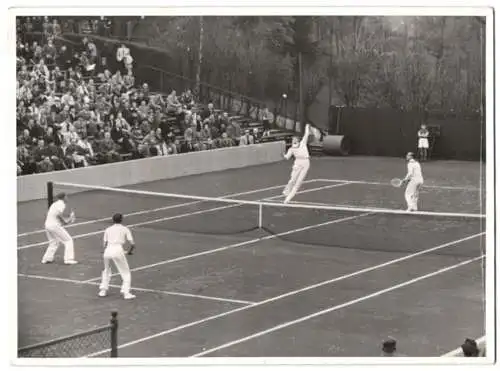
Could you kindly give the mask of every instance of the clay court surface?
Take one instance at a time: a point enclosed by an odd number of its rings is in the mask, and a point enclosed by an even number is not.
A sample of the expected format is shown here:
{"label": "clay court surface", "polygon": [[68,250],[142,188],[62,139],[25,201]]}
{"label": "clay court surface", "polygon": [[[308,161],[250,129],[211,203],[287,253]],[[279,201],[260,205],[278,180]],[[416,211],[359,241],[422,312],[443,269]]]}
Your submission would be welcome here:
{"label": "clay court surface", "polygon": [[[26,202],[18,205],[18,243],[19,347],[106,325],[112,310],[119,311],[119,357],[295,357],[380,356],[380,340],[391,335],[398,340],[399,351],[408,356],[439,356],[456,348],[466,337],[477,338],[484,335],[484,303],[482,268],[485,222],[478,218],[439,218],[428,216],[386,215],[380,213],[321,210],[324,205],[401,209],[405,208],[403,190],[388,185],[391,178],[405,176],[405,161],[398,159],[354,157],[350,158],[314,158],[306,182],[294,201],[311,208],[291,208],[281,205],[263,207],[261,215],[265,229],[258,229],[259,207],[254,205],[235,205],[219,202],[196,202],[174,198],[94,191],[70,195],[70,201],[77,214],[76,224],[67,228],[75,239],[75,251],[79,266],[62,265],[61,249],[54,264],[42,265],[40,261],[46,246],[43,224],[47,201]],[[126,187],[131,189],[279,203],[283,198],[279,195],[288,179],[291,163],[280,163],[188,177]],[[421,209],[427,211],[480,214],[485,213],[479,162],[436,162],[423,163],[426,185],[421,194]],[[119,294],[120,276],[113,277],[114,287],[106,299],[97,296],[102,268],[102,232],[113,212],[126,213],[125,224],[131,225],[137,245],[136,253],[129,258],[136,300],[124,301]],[[103,346],[80,356],[107,356],[108,350]]]}

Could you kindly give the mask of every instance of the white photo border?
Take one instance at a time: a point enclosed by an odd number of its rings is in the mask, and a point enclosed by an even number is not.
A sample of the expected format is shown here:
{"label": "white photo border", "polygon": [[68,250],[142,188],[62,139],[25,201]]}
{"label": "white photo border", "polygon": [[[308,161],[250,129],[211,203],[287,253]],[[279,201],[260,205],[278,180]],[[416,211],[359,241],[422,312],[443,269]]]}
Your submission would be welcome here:
{"label": "white photo border", "polygon": [[[11,87],[5,89],[7,97],[2,103],[5,107],[3,112],[7,112],[6,124],[15,122],[14,92],[15,82],[13,71],[15,71],[15,17],[26,15],[103,15],[142,15],[146,16],[173,15],[292,15],[300,14],[311,15],[388,15],[395,16],[429,15],[486,16],[486,134],[487,152],[486,169],[487,176],[486,192],[489,201],[496,193],[495,175],[496,167],[496,132],[494,126],[495,112],[495,46],[494,40],[498,32],[494,25],[494,12],[492,7],[487,8],[485,4],[474,6],[463,6],[472,2],[452,2],[460,7],[434,6],[397,7],[397,2],[387,7],[363,6],[372,3],[365,1],[362,7],[347,6],[329,7],[327,2],[313,6],[314,1],[308,1],[309,7],[292,6],[301,2],[287,1],[277,6],[268,6],[269,2],[264,2],[259,6],[257,1],[248,1],[245,8],[227,0],[225,6],[207,6],[205,1],[192,6],[186,1],[177,1],[164,4],[160,1],[156,2],[156,7],[147,8],[135,7],[119,7],[120,1],[108,7],[97,7],[103,2],[95,1],[86,2],[86,7],[67,8],[68,1],[49,2],[51,7],[28,7],[26,0],[21,6],[9,10],[4,24],[8,25],[8,48],[2,48],[8,62],[7,74],[2,81],[9,81]],[[497,201],[495,196],[495,202],[487,202],[486,277],[495,277],[486,281],[487,304],[486,319],[488,349],[486,358],[366,358],[362,359],[344,358],[166,358],[135,359],[131,358],[105,359],[17,359],[17,253],[9,245],[17,245],[16,236],[11,232],[17,229],[14,219],[9,215],[17,215],[17,206],[9,204],[2,224],[6,229],[4,235],[9,236],[3,250],[8,250],[6,262],[8,269],[2,269],[3,282],[13,282],[8,288],[9,298],[8,315],[2,316],[8,319],[9,337],[5,349],[9,349],[9,359],[12,364],[27,366],[130,366],[175,365],[182,366],[193,365],[231,366],[242,365],[248,366],[309,365],[362,365],[395,366],[400,365],[420,367],[424,365],[449,365],[455,369],[459,365],[486,365],[496,361],[496,337],[497,321],[495,317],[497,292],[496,282],[496,256],[495,252],[496,232],[495,214]],[[2,165],[5,173],[15,174],[14,165],[15,147],[13,139],[15,134],[15,126],[9,124],[6,130],[6,144],[0,147],[5,161]],[[15,198],[15,180],[1,183],[8,200]],[[361,2],[349,1],[350,6]],[[31,6],[39,5],[34,1],[30,1]],[[423,0],[415,3],[424,5]],[[161,8],[160,4],[170,6]],[[437,4],[430,0],[428,4]]]}

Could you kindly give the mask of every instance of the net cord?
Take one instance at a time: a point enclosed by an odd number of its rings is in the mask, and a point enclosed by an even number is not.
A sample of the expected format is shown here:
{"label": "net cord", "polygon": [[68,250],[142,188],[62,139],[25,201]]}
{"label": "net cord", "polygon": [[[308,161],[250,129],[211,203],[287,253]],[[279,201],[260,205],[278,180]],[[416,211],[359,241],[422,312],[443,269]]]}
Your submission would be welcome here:
{"label": "net cord", "polygon": [[294,203],[285,204],[276,202],[241,200],[228,198],[206,197],[180,194],[156,192],[150,191],[108,187],[107,186],[87,185],[63,182],[54,183],[54,187],[58,186],[81,189],[108,191],[110,192],[148,196],[194,200],[209,202],[215,202],[231,204],[246,205],[252,205],[260,207],[266,206],[304,209],[325,210],[353,212],[367,212],[387,214],[425,216],[460,218],[473,218],[478,219],[485,218],[487,215],[479,214],[465,213],[435,212],[425,211],[411,212],[401,209],[373,208],[365,208],[330,205],[310,205]]}

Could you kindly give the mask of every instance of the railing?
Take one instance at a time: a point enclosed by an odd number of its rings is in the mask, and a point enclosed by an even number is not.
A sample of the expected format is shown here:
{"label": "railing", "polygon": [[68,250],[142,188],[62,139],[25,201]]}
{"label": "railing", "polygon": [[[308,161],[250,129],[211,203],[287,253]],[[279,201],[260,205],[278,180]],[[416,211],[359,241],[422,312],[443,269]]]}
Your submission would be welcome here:
{"label": "railing", "polygon": [[[218,87],[204,82],[200,82],[199,87],[199,91],[196,91],[197,84],[195,80],[184,76],[178,75],[156,67],[147,65],[145,66],[138,66],[135,71],[136,81],[147,82],[151,89],[167,94],[174,90],[180,93],[190,88],[197,97],[197,100],[204,103],[213,102],[215,106],[234,115],[248,117],[256,120],[260,119],[264,109],[267,107],[270,114],[269,119],[270,124],[275,128],[279,128],[297,132],[301,132],[301,127],[297,111],[292,109],[293,102],[288,102],[286,98],[282,98],[276,101],[263,101],[247,96],[243,94]],[[318,129],[312,128],[312,134],[318,139],[321,137],[321,133]],[[290,111],[295,112],[295,114],[289,115]]]}

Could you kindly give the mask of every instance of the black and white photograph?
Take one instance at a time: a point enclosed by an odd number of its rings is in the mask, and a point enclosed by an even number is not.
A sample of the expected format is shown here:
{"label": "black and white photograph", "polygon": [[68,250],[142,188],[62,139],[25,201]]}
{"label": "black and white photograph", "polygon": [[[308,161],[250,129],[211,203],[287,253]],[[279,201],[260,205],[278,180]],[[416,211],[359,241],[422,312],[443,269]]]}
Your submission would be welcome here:
{"label": "black and white photograph", "polygon": [[177,6],[158,8],[72,8],[42,7],[9,8],[8,80],[2,85],[9,91],[6,142],[13,143],[15,113],[16,167],[16,221],[10,221],[17,235],[16,261],[4,260],[16,272],[12,322],[16,339],[11,361],[15,365],[176,365],[394,364],[491,365],[496,361],[495,277],[494,28],[494,9],[486,6],[425,8],[284,7],[201,8]]}

